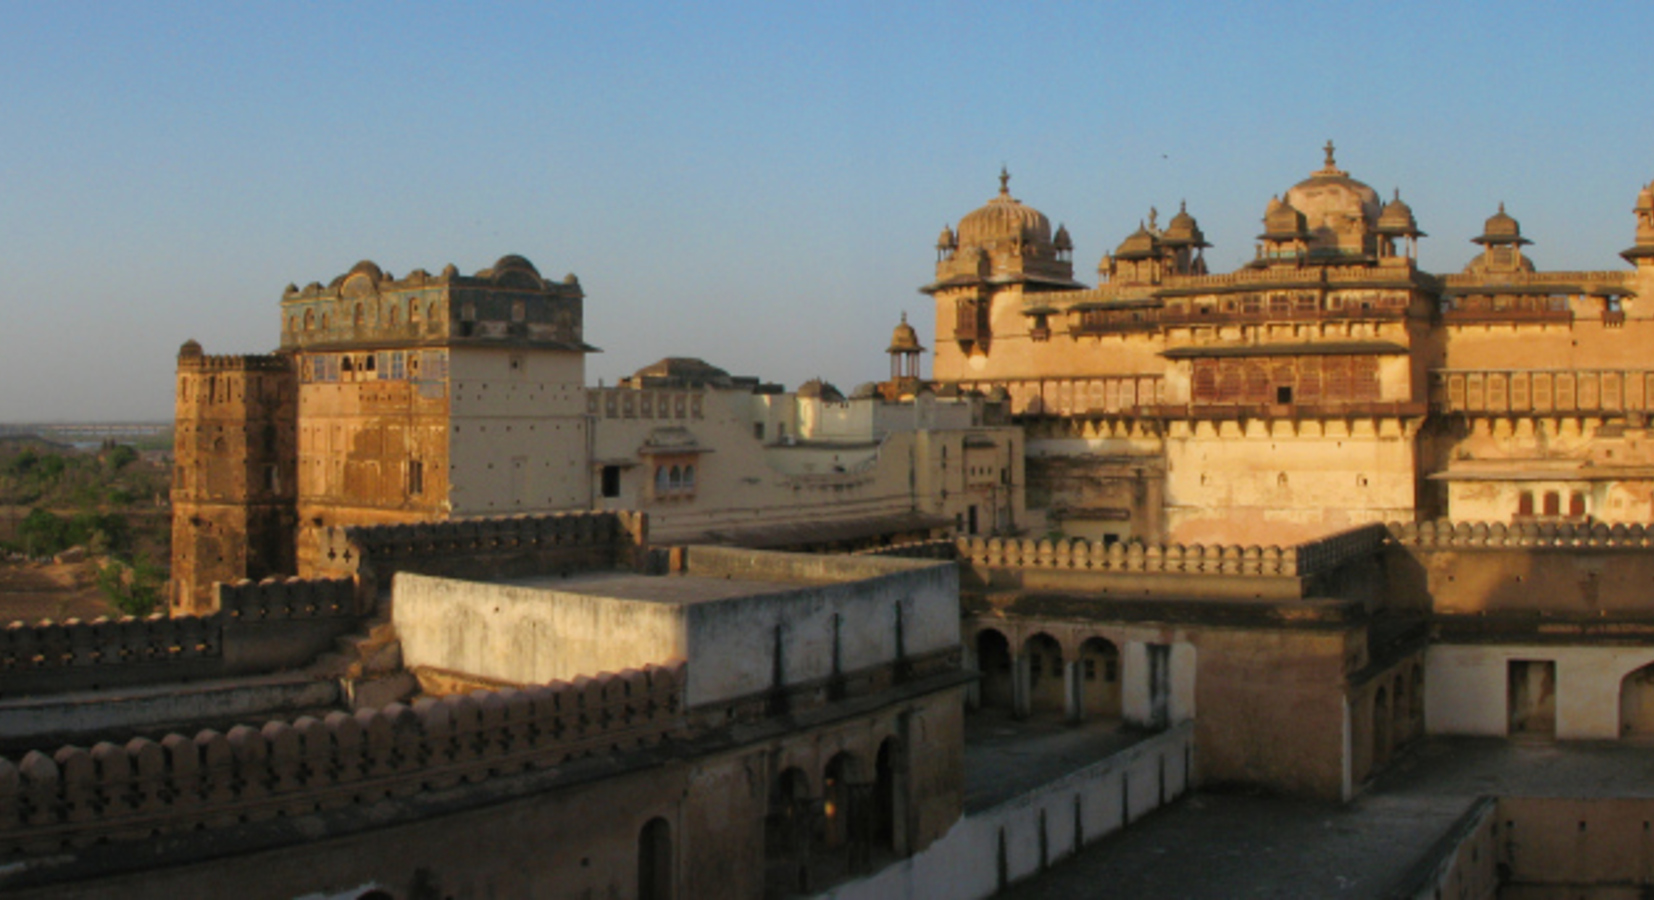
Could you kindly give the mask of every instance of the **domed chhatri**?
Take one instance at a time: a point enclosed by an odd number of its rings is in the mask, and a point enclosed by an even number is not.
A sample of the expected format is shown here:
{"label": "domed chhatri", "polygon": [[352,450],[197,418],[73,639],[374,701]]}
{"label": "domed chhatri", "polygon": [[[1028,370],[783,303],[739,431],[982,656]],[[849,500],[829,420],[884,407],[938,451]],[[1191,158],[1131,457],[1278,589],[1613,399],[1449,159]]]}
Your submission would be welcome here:
{"label": "domed chhatri", "polygon": [[1049,219],[1040,211],[1024,204],[1010,195],[1008,188],[1009,176],[1008,170],[1001,168],[999,194],[960,220],[958,230],[958,244],[963,245],[986,245],[1004,241],[1022,242],[1050,246],[1052,237]]}
{"label": "domed chhatri", "polygon": [[1465,271],[1469,273],[1488,274],[1536,271],[1533,261],[1522,249],[1524,245],[1531,245],[1532,241],[1522,237],[1519,222],[1505,211],[1505,204],[1501,202],[1496,213],[1485,221],[1482,234],[1470,240],[1483,247],[1483,251],[1466,266]]}
{"label": "domed chhatri", "polygon": [[902,312],[899,324],[894,328],[891,343],[886,351],[891,353],[921,351],[925,349],[920,343],[916,330],[908,322],[906,312]]}

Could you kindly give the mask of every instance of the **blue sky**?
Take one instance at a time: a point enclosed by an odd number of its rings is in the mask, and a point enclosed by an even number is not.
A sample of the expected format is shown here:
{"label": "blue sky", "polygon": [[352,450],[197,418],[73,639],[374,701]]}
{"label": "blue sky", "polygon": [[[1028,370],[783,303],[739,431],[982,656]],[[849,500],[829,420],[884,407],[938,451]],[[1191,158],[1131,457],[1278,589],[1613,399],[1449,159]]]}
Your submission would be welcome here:
{"label": "blue sky", "polygon": [[903,310],[929,335],[933,312],[916,288],[930,279],[935,233],[993,195],[1001,162],[1011,167],[1013,193],[1071,229],[1081,281],[1154,205],[1168,216],[1184,198],[1215,246],[1207,258],[1221,272],[1249,258],[1265,202],[1319,166],[1324,140],[1337,142],[1339,164],[1387,195],[1398,186],[1429,234],[1420,253],[1427,268],[1457,271],[1475,250],[1468,242],[1501,200],[1520,220],[1541,268],[1618,268],[1632,237],[1631,204],[1654,173],[1654,122],[1645,99],[1654,79],[1654,3],[1462,3],[904,4],[882,3],[48,3],[0,1],[0,304],[0,421],[169,418],[174,353],[190,337],[215,354],[273,350],[283,286],[331,279],[365,257],[392,271],[484,268],[504,253],[523,253],[551,277],[577,272],[587,292],[588,379],[609,381],[667,354],[692,356],[792,385],[819,374],[847,388],[887,372],[882,349]]}

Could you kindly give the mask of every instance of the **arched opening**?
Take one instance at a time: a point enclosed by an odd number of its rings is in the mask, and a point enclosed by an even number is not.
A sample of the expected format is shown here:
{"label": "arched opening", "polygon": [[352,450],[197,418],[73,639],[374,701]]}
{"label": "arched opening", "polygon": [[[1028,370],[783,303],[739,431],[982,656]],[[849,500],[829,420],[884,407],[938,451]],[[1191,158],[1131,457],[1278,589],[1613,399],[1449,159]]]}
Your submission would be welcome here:
{"label": "arched opening", "polygon": [[1065,707],[1065,695],[1062,650],[1056,639],[1042,632],[1029,638],[1023,649],[1028,680],[1028,709],[1032,713],[1047,712],[1063,713]]}
{"label": "arched opening", "polygon": [[977,634],[977,662],[981,675],[980,690],[982,708],[1011,710],[1014,705],[1014,684],[1011,655],[1007,638],[995,629],[984,629]]}
{"label": "arched opening", "polygon": [[683,470],[681,486],[686,490],[693,488],[695,483],[695,465],[686,465]]}
{"label": "arched opening", "polygon": [[668,470],[663,466],[656,468],[655,475],[655,490],[657,495],[663,495],[667,493],[669,489],[668,478]]}
{"label": "arched opening", "polygon": [[788,768],[779,775],[771,788],[765,825],[765,897],[780,898],[810,891],[810,848],[814,822],[814,805],[811,800],[809,782],[804,772],[796,768]]}
{"label": "arched opening", "polygon": [[648,821],[640,832],[638,842],[638,886],[637,897],[641,900],[671,900],[673,895],[672,858],[670,827],[665,818],[657,817]]}
{"label": "arched opening", "polygon": [[682,484],[682,472],[679,466],[675,465],[670,468],[669,484],[669,488],[673,490],[681,488]]}
{"label": "arched opening", "polygon": [[1620,734],[1627,737],[1643,737],[1654,735],[1654,662],[1625,675],[1620,684]]}
{"label": "arched opening", "polygon": [[870,858],[874,785],[865,778],[861,762],[848,752],[840,752],[829,761],[823,772],[823,796],[821,821],[817,836],[822,851],[817,857],[818,862],[827,864],[817,881],[827,883],[867,869]]}
{"label": "arched opening", "polygon": [[354,308],[353,324],[357,327],[361,327],[364,323],[365,319],[365,312],[362,303],[357,303]]}
{"label": "arched opening", "polygon": [[896,738],[890,736],[881,743],[876,757],[872,803],[873,807],[871,841],[875,852],[903,853],[905,845],[905,830],[902,826],[902,796],[900,786],[902,775],[901,750]]}
{"label": "arched opening", "polygon": [[303,331],[308,332],[314,330],[316,319],[314,310],[306,310],[303,317]]}
{"label": "arched opening", "polygon": [[1411,705],[1410,714],[1419,733],[1423,733],[1425,716],[1424,697],[1424,670],[1422,664],[1414,663],[1411,670],[1411,683],[1409,695]]}
{"label": "arched opening", "polygon": [[1388,761],[1391,745],[1391,724],[1389,695],[1384,687],[1379,687],[1374,696],[1372,719],[1373,748],[1372,755],[1372,768],[1374,772]]}
{"label": "arched opening", "polygon": [[1089,718],[1119,718],[1122,713],[1122,695],[1119,650],[1113,643],[1100,637],[1086,639],[1080,649],[1082,707],[1084,715]]}
{"label": "arched opening", "polygon": [[397,305],[393,304],[387,308],[387,324],[392,327],[398,325],[399,313]]}

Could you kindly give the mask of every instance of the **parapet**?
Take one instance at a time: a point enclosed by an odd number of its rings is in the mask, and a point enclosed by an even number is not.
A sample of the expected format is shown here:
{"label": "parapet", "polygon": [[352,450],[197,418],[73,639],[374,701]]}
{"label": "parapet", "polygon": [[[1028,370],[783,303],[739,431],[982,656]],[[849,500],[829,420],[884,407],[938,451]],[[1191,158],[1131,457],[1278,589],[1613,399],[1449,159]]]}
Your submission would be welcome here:
{"label": "parapet", "polygon": [[632,569],[640,565],[641,553],[648,543],[647,514],[633,511],[591,511],[394,525],[329,527],[319,532],[318,574],[356,579],[365,599],[371,599],[396,571],[452,577],[490,579],[606,569]]}
{"label": "parapet", "polygon": [[227,355],[203,355],[198,353],[180,353],[178,360],[179,371],[206,372],[286,372],[292,369],[291,358],[283,354]]}
{"label": "parapet", "polygon": [[1537,522],[1528,523],[1427,521],[1420,523],[1391,523],[1387,528],[1387,541],[1395,546],[1444,549],[1504,549],[1513,548],[1558,549],[1597,548],[1610,549],[1643,549],[1654,547],[1654,528],[1640,524]]}
{"label": "parapet", "polygon": [[1153,545],[1120,542],[1106,545],[1079,540],[1052,540],[962,538],[957,540],[958,559],[989,567],[1073,570],[1100,573],[1126,573],[1281,577],[1300,578],[1325,574],[1357,558],[1375,553],[1382,546],[1386,533],[1383,525],[1363,526],[1294,546],[1190,545],[1177,544]]}
{"label": "parapet", "polygon": [[575,760],[655,745],[681,733],[684,666],[678,665],[602,674],[520,690],[485,691],[345,713],[215,730],[83,747],[65,746],[49,754],[33,750],[16,762],[0,757],[0,857],[55,854],[67,849],[353,807],[512,774],[550,769]]}
{"label": "parapet", "polygon": [[259,582],[244,580],[231,584],[221,582],[214,585],[216,608],[232,621],[251,622],[291,619],[351,616],[356,614],[355,585],[351,579],[270,579]]}
{"label": "parapet", "polygon": [[222,647],[222,622],[218,617],[170,616],[159,614],[144,618],[124,617],[114,619],[103,617],[87,622],[72,618],[61,622],[46,620],[31,624],[16,620],[0,632],[0,671],[6,673],[7,687],[14,689],[21,674],[77,669],[174,662],[221,656]]}

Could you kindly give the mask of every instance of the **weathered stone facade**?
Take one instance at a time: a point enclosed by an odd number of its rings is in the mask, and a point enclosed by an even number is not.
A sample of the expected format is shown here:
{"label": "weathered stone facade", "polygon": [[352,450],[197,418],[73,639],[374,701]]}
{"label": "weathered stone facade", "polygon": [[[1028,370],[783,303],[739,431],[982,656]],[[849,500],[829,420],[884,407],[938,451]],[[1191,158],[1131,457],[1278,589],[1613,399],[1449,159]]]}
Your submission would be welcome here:
{"label": "weathered stone facade", "polygon": [[1031,507],[1049,531],[1097,540],[1250,541],[1261,527],[1272,541],[1292,542],[1370,522],[1435,518],[1627,522],[1648,518],[1654,493],[1640,450],[1654,372],[1646,350],[1654,322],[1654,186],[1638,196],[1636,246],[1624,253],[1634,269],[1608,272],[1537,272],[1516,222],[1501,208],[1474,242],[1482,248],[1463,273],[1436,276],[1417,266],[1418,223],[1399,194],[1389,202],[1336,166],[1329,143],[1324,166],[1268,204],[1254,262],[1228,274],[1207,274],[1204,234],[1185,209],[1162,227],[1154,215],[1100,263],[1096,288],[1073,285],[1067,231],[1051,234],[1047,217],[1002,192],[939,239],[936,281],[922,289],[937,301],[936,382],[1005,394],[1029,430]]}

